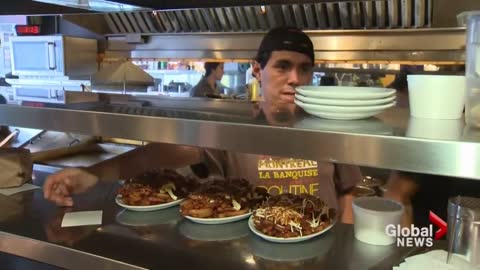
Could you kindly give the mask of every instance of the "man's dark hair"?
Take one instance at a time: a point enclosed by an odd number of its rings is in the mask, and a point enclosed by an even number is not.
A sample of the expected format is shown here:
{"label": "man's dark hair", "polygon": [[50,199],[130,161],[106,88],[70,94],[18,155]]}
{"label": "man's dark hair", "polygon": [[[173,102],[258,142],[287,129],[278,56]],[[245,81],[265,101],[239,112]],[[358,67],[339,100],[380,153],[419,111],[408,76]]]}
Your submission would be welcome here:
{"label": "man's dark hair", "polygon": [[204,63],[205,73],[205,77],[211,76],[209,75],[222,63],[220,62],[206,62]]}
{"label": "man's dark hair", "polygon": [[262,70],[267,64],[269,59],[270,59],[272,52],[273,51],[266,51],[259,54],[258,53],[255,60],[260,64]]}
{"label": "man's dark hair", "polygon": [[293,27],[288,27],[282,26],[270,30],[264,37],[260,45],[255,59],[260,65],[262,69],[266,66],[270,58],[273,51],[279,51],[283,50],[288,51],[292,51],[304,54],[308,56],[311,61],[313,66],[314,60],[314,53],[313,44],[309,37],[301,30],[297,28]]}

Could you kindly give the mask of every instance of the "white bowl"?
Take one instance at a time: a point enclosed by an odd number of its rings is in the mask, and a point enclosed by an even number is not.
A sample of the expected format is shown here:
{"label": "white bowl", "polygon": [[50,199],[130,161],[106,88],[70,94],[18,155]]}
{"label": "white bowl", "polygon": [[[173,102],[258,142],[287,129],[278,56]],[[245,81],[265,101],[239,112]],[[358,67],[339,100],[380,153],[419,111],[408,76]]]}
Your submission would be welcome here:
{"label": "white bowl", "polygon": [[295,89],[300,94],[304,96],[311,97],[323,98],[338,99],[358,99],[365,100],[385,98],[394,95],[396,91],[395,89],[380,88],[370,87],[359,87],[337,86],[302,86]]}
{"label": "white bowl", "polygon": [[391,102],[395,100],[397,96],[393,95],[385,98],[377,99],[363,100],[341,99],[335,99],[321,98],[304,96],[297,93],[295,97],[299,100],[305,103],[321,105],[325,105],[346,106],[358,106],[379,105],[386,104]]}
{"label": "white bowl", "polygon": [[419,118],[444,119],[457,119],[461,118],[465,102],[465,85],[466,83],[465,76],[452,76],[430,75],[408,75],[407,80],[408,80],[410,111],[411,116]]}
{"label": "white bowl", "polygon": [[396,225],[400,224],[401,219],[404,209],[403,205],[397,202],[385,198],[375,197],[361,197],[355,199],[352,204],[353,205],[354,221],[354,234],[356,239],[369,244],[378,245],[389,245],[395,242],[395,237],[387,235],[387,231],[386,230],[388,225]]}

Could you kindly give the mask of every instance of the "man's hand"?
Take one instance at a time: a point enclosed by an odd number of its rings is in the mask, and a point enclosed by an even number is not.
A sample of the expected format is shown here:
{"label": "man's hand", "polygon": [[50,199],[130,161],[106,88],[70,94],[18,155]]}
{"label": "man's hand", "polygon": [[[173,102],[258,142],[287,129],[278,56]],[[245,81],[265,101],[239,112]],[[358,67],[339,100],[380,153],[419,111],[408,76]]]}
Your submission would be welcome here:
{"label": "man's hand", "polygon": [[69,168],[60,171],[47,177],[43,187],[44,193],[44,198],[54,202],[58,205],[63,206],[73,206],[73,202],[72,195],[84,192],[95,185],[99,181],[98,177],[90,173],[85,170],[76,168]]}

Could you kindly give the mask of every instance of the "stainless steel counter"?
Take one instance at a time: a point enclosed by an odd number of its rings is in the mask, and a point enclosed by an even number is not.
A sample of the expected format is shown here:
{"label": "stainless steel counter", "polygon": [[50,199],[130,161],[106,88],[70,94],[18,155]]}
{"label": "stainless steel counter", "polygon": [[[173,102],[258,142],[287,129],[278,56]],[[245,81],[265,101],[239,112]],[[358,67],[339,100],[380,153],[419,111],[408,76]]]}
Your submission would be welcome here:
{"label": "stainless steel counter", "polygon": [[[274,269],[388,269],[397,264],[413,249],[368,245],[354,239],[352,225],[336,224],[332,230],[313,240],[296,244],[274,244],[262,240],[249,231],[246,221],[222,225],[203,225],[195,224],[183,219],[178,212],[178,207],[152,212],[128,212],[116,206],[114,200],[117,184],[104,184],[97,187],[88,194],[76,197],[74,209],[59,208],[44,200],[41,190],[30,191],[7,197],[0,195],[0,252],[8,253],[67,269],[193,269]],[[88,210],[103,210],[103,221],[101,226],[61,228],[60,225],[64,212]],[[45,177],[57,169],[50,167],[36,166],[34,184],[42,185]]]}
{"label": "stainless steel counter", "polygon": [[55,108],[37,108],[8,105],[0,105],[0,124],[14,125],[27,127],[110,137],[196,146],[257,154],[265,154],[334,162],[372,167],[476,179],[480,179],[480,130],[472,130],[464,127],[463,120],[425,120],[410,118],[407,110],[394,108],[370,119],[354,121],[339,121],[327,120],[299,114],[289,115],[282,111],[265,111],[262,117],[253,117],[256,107],[248,103],[231,102],[198,100],[194,110],[185,110],[173,100],[169,100],[169,107],[142,107],[94,104],[86,105],[67,105]]}

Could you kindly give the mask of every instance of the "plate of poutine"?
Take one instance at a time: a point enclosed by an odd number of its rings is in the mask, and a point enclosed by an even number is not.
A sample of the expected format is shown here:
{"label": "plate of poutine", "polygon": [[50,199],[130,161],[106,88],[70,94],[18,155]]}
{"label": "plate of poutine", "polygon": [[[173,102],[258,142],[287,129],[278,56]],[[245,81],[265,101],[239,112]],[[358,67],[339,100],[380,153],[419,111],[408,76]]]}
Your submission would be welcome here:
{"label": "plate of poutine", "polygon": [[320,235],[330,230],[336,224],[335,209],[328,208],[327,204],[320,199],[310,195],[306,194],[295,195],[286,193],[269,198],[264,204],[253,212],[248,222],[249,228],[253,233],[267,241],[279,243],[292,243],[305,241]]}
{"label": "plate of poutine", "polygon": [[193,190],[196,184],[194,180],[186,178],[172,170],[163,170],[151,171],[126,181],[119,190],[115,200],[118,205],[126,209],[133,211],[151,211],[165,209],[180,204],[191,190]]}
{"label": "plate of poutine", "polygon": [[226,217],[222,218],[198,218],[190,216],[186,216],[184,217],[191,221],[196,223],[209,225],[222,224],[229,223],[241,220],[248,218],[252,214],[251,212],[247,212],[247,213],[237,215],[237,216]]}
{"label": "plate of poutine", "polygon": [[181,203],[180,210],[183,216],[193,222],[204,224],[221,224],[233,222],[247,218],[251,215],[252,211],[268,197],[266,189],[256,188],[251,185],[245,179],[216,179],[205,183],[187,197],[185,201]]}
{"label": "plate of poutine", "polygon": [[135,211],[152,211],[164,209],[178,205],[183,201],[186,199],[181,199],[174,201],[169,202],[167,203],[163,203],[151,205],[140,206],[128,205],[123,203],[122,197],[121,195],[117,195],[116,199],[115,197],[115,202],[120,206],[128,210]]}

